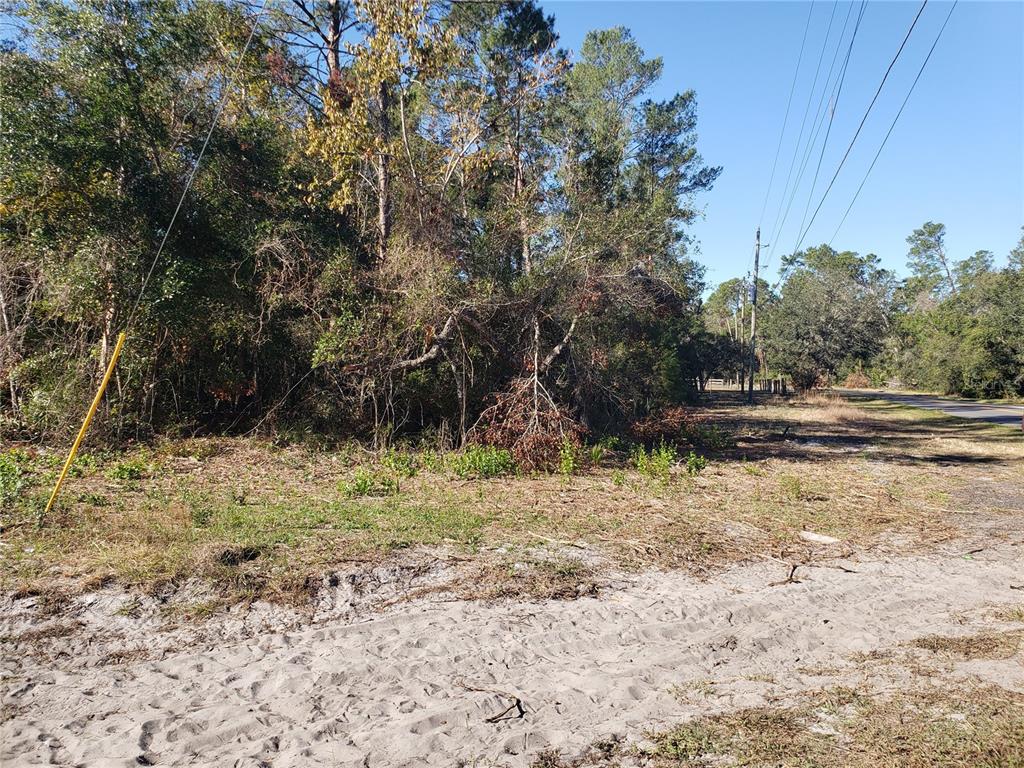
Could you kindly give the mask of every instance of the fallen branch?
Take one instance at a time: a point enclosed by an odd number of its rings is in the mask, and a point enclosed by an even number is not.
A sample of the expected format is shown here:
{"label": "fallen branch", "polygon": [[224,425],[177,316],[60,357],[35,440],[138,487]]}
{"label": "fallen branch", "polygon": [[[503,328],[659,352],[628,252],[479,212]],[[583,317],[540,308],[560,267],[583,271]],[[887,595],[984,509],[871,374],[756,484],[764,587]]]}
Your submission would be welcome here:
{"label": "fallen branch", "polygon": [[[504,711],[484,719],[485,723],[495,723],[510,719],[521,719],[525,717],[526,711],[524,704],[518,696],[501,690],[470,686],[460,679],[455,683],[467,691],[487,693],[507,698],[514,700]],[[511,716],[508,715],[515,709],[515,715]]]}

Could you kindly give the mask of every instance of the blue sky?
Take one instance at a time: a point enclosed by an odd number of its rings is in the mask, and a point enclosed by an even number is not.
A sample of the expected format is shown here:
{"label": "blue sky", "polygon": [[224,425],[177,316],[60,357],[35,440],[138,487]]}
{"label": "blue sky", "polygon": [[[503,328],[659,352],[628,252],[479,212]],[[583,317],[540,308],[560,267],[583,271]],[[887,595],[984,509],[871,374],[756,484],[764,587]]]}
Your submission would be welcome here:
{"label": "blue sky", "polygon": [[[772,229],[834,3],[778,2],[577,2],[541,0],[546,11],[554,15],[563,47],[577,52],[587,30],[622,25],[628,27],[648,55],[664,58],[664,76],[652,95],[660,99],[692,87],[698,94],[699,148],[708,164],[724,166],[714,190],[700,198],[706,217],[693,228],[711,285],[746,272],[750,265],[755,228],[759,222],[809,11],[808,35],[772,190],[762,222],[762,240],[774,246],[761,250],[773,281],[782,255],[794,248],[825,130],[821,130],[785,225],[776,233]],[[906,235],[928,219],[947,225],[947,251],[957,259],[983,248],[994,252],[1000,265],[1019,238],[1024,220],[1024,3],[960,1],[869,179],[833,243],[833,247],[878,254],[886,267],[905,273]],[[808,217],[814,210],[921,3],[869,0],[853,47]],[[952,5],[933,1],[927,4],[803,245],[830,241]],[[808,121],[814,117],[821,89],[851,3],[835,4],[835,15]],[[861,4],[854,3],[835,70],[841,65]]]}

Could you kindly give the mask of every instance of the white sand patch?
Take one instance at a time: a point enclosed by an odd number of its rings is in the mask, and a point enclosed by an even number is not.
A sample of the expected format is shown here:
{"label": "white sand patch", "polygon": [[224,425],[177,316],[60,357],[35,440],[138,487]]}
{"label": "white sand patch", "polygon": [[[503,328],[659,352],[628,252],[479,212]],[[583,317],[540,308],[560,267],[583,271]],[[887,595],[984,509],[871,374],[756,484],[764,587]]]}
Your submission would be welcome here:
{"label": "white sand patch", "polygon": [[[434,598],[396,604],[380,613],[335,608],[321,609],[314,623],[289,610],[263,606],[214,618],[200,627],[169,628],[152,606],[110,590],[76,601],[67,635],[34,643],[16,639],[27,630],[44,627],[29,601],[4,601],[4,718],[0,759],[5,768],[47,764],[96,766],[163,765],[218,766],[526,766],[541,748],[555,747],[570,754],[601,738],[639,738],[646,729],[667,726],[697,712],[762,703],[768,690],[777,697],[823,684],[813,669],[831,665],[851,667],[848,654],[896,647],[917,637],[963,630],[962,615],[990,604],[1020,602],[1024,547],[1005,545],[964,558],[955,553],[844,563],[848,569],[800,566],[794,583],[781,583],[789,570],[779,562],[735,567],[704,583],[681,573],[646,572],[594,597],[568,602],[490,604]],[[713,700],[678,695],[697,682],[717,689]]]}

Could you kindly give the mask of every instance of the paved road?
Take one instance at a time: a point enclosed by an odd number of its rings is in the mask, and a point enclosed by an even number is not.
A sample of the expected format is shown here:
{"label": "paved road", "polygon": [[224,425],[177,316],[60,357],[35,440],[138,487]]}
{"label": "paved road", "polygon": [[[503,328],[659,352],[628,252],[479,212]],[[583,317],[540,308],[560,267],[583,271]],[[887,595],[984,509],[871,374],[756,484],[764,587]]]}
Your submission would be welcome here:
{"label": "paved road", "polygon": [[926,409],[939,410],[950,416],[1011,426],[1020,427],[1024,416],[1024,406],[986,404],[968,400],[962,400],[918,394],[912,394],[875,390],[841,390],[846,394],[868,396]]}

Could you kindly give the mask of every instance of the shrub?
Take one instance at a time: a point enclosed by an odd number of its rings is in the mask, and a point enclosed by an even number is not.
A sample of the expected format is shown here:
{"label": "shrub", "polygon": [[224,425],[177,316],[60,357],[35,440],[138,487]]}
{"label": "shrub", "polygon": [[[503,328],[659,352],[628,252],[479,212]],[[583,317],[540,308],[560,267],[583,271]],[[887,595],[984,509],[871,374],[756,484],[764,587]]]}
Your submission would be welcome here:
{"label": "shrub", "polygon": [[867,375],[861,370],[855,370],[848,374],[843,382],[843,386],[847,388],[867,388],[871,386],[871,381]]}
{"label": "shrub", "polygon": [[450,465],[455,474],[462,478],[489,478],[513,473],[517,467],[509,450],[487,445],[470,445],[462,452],[451,457]]}
{"label": "shrub", "polygon": [[418,468],[418,461],[416,456],[410,453],[400,452],[393,449],[388,449],[383,456],[380,463],[394,474],[402,478],[410,478],[416,475]]}
{"label": "shrub", "polygon": [[399,490],[399,483],[397,479],[391,476],[374,473],[364,468],[358,468],[351,479],[339,482],[339,489],[343,495],[349,498],[373,496],[388,496],[397,494]]}
{"label": "shrub", "polygon": [[580,468],[579,453],[579,448],[569,440],[563,440],[559,455],[559,473],[566,477],[572,476],[578,472]]}
{"label": "shrub", "polygon": [[686,458],[686,470],[689,476],[695,476],[701,473],[707,466],[708,462],[706,458],[702,456],[699,456],[692,451],[691,450]]}
{"label": "shrub", "polygon": [[640,474],[652,480],[667,482],[671,479],[671,468],[677,458],[676,448],[663,442],[656,447],[652,448],[648,451],[642,446],[638,446],[631,452],[631,461]]}

